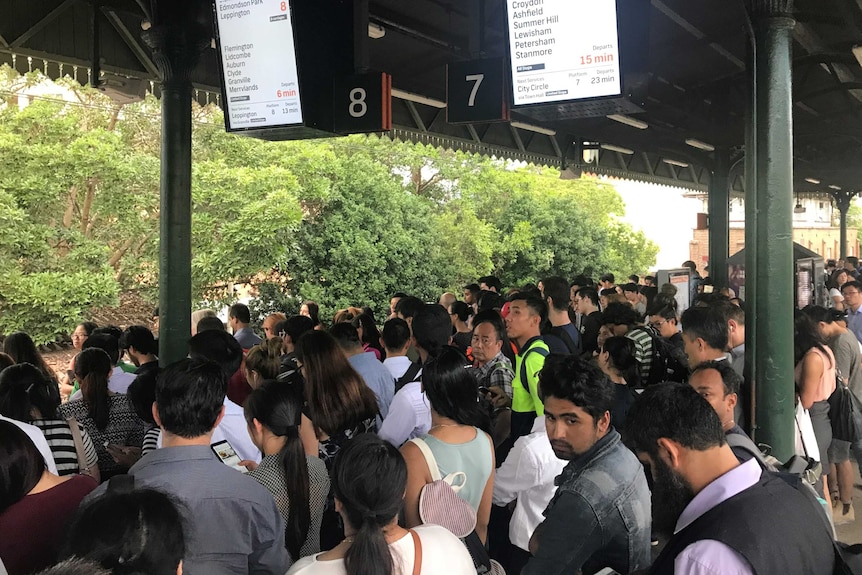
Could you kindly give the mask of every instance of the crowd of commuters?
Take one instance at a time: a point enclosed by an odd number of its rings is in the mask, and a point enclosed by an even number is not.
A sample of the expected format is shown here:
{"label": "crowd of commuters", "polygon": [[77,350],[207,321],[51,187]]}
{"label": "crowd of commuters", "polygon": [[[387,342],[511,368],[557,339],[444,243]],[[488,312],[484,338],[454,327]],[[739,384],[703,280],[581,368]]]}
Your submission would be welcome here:
{"label": "crowd of commuters", "polygon": [[684,263],[692,269],[691,292],[677,299],[674,285],[656,286],[653,277],[630,276],[618,286],[615,276],[551,278],[504,292],[501,280],[487,275],[432,304],[400,291],[392,296],[383,322],[369,306],[339,309],[328,324],[316,302],[304,301],[296,316],[277,311],[256,319],[242,303],[229,307],[227,327],[211,309],[194,312],[186,359],[159,367],[155,335],[146,327],[113,328],[82,322],[72,334],[76,355],[64,373],[54,374],[23,331],[5,338],[0,389],[0,573],[229,574],[466,575],[476,573],[740,573],[828,574],[838,567],[831,525],[854,521],[852,456],[862,463],[862,444],[833,440],[828,401],[841,379],[862,399],[862,294],[852,269],[830,273],[829,307],[810,306],[797,313],[795,328],[798,452],[810,465],[806,473],[780,473],[745,432],[751,399],[745,363],[745,303],[726,290],[707,290],[692,261]]}

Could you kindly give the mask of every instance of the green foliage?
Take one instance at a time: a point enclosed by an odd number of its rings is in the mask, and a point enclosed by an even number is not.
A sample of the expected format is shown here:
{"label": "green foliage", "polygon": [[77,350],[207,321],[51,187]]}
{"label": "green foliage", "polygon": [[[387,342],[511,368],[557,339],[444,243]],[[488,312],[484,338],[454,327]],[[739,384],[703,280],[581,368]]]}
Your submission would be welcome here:
{"label": "green foliage", "polygon": [[[218,288],[236,282],[258,283],[259,296],[250,306],[255,315],[278,311],[295,312],[300,300],[313,299],[321,305],[323,318],[348,305],[372,305],[381,316],[393,291],[407,291],[428,301],[490,272],[501,277],[505,285],[517,285],[546,276],[611,271],[622,276],[652,266],[658,248],[620,219],[625,207],[613,187],[593,180],[562,181],[557,170],[528,167],[457,152],[363,136],[298,142],[268,142],[226,134],[220,109],[193,108],[192,239],[193,296],[215,301],[227,298]],[[38,72],[22,77],[0,66],[0,87],[7,95],[0,102],[0,164],[9,167],[0,173],[0,332],[25,329],[42,342],[72,327],[93,306],[113,301],[119,289],[139,289],[154,296],[158,282],[160,104],[153,98],[120,107],[97,91],[63,80],[74,93],[74,102],[36,101],[20,110],[9,94],[43,81]],[[272,283],[273,271],[286,278],[283,285]]]}

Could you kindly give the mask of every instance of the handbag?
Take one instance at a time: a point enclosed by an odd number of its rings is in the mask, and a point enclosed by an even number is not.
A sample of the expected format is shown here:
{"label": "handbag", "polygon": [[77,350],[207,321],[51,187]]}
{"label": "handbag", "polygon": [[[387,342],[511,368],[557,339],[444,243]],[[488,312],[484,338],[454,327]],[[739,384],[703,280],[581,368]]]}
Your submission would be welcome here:
{"label": "handbag", "polygon": [[78,461],[79,469],[79,474],[89,475],[89,468],[87,464],[87,459],[83,442],[83,439],[78,422],[74,417],[67,419],[66,422],[69,426],[75,448]]}
{"label": "handbag", "polygon": [[466,483],[467,475],[461,471],[450,473],[442,477],[435,457],[425,441],[419,437],[409,440],[419,448],[424,457],[433,481],[420,490],[419,513],[423,523],[437,524],[445,528],[461,539],[471,556],[478,575],[492,574],[497,575],[505,575],[503,568],[495,561],[491,560],[475,529],[477,521],[476,511],[465,501],[456,494]]}
{"label": "handbag", "polygon": [[862,404],[846,384],[840,372],[836,370],[836,388],[828,400],[830,408],[829,415],[833,433],[833,438],[852,443],[862,438]]}

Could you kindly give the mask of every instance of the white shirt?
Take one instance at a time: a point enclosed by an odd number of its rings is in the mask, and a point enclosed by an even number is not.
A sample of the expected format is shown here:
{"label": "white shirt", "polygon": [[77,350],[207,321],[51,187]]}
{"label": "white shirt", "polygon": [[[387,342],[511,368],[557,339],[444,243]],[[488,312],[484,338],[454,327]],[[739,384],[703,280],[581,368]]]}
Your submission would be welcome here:
{"label": "white shirt", "polygon": [[430,406],[418,380],[404,385],[394,396],[389,408],[389,412],[380,429],[378,435],[396,447],[400,446],[409,439],[425,435],[431,427],[431,421]]}
{"label": "white shirt", "polygon": [[[260,463],[262,457],[259,449],[255,446],[250,437],[247,423],[244,416],[243,408],[226,397],[224,401],[225,410],[224,416],[219,424],[212,432],[211,445],[224,440],[228,441],[242,460],[250,460]],[[162,436],[160,432],[157,442],[157,448],[162,448]]]}
{"label": "white shirt", "polygon": [[[128,389],[133,381],[136,379],[137,375],[133,373],[126,373],[119,367],[115,366],[110,374],[108,382],[108,390],[115,393],[126,394]],[[82,399],[82,391],[79,389],[70,396],[69,401],[80,399]]]}
{"label": "white shirt", "polygon": [[402,377],[410,367],[411,363],[410,359],[406,356],[397,356],[393,357],[388,357],[383,361],[383,365],[389,370],[392,376],[396,381]]}
{"label": "white shirt", "polygon": [[[420,571],[422,575],[475,575],[476,571],[471,557],[465,545],[453,534],[441,526],[427,524],[415,527],[414,530],[419,537],[422,549],[422,559]],[[320,553],[299,559],[288,572],[287,575],[344,575],[346,571],[343,559],[327,560],[319,560]],[[409,533],[389,545],[393,558],[393,575],[409,575],[414,572],[415,546],[412,537]]]}
{"label": "white shirt", "polygon": [[492,501],[496,505],[505,505],[516,499],[517,503],[509,526],[509,538],[512,543],[525,551],[529,551],[529,540],[536,528],[544,519],[543,513],[557,489],[553,482],[568,462],[557,458],[550,445],[545,426],[545,416],[536,418],[530,434],[519,438],[514,444],[504,463],[496,471]]}
{"label": "white shirt", "polygon": [[46,465],[48,470],[56,476],[58,473],[54,458],[43,432],[37,427],[33,425],[16,420],[0,415],[0,420],[7,421],[15,425],[25,432],[37,448],[45,460]]}

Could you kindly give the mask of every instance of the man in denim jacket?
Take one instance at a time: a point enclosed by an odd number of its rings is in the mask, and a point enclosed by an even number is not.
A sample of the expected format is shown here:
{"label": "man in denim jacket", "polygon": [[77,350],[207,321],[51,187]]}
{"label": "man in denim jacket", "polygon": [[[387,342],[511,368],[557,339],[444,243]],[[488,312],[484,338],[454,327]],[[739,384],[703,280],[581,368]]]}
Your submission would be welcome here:
{"label": "man in denim jacket", "polygon": [[558,489],[544,513],[545,519],[530,539],[530,550],[533,556],[522,572],[523,575],[551,575],[581,572],[588,575],[609,567],[620,573],[628,573],[649,567],[651,517],[650,496],[643,468],[636,456],[623,445],[619,433],[610,425],[610,410],[616,398],[615,384],[611,383],[598,368],[576,357],[552,354],[547,358],[539,380],[545,411],[547,433],[556,457],[570,461],[555,481]]}

